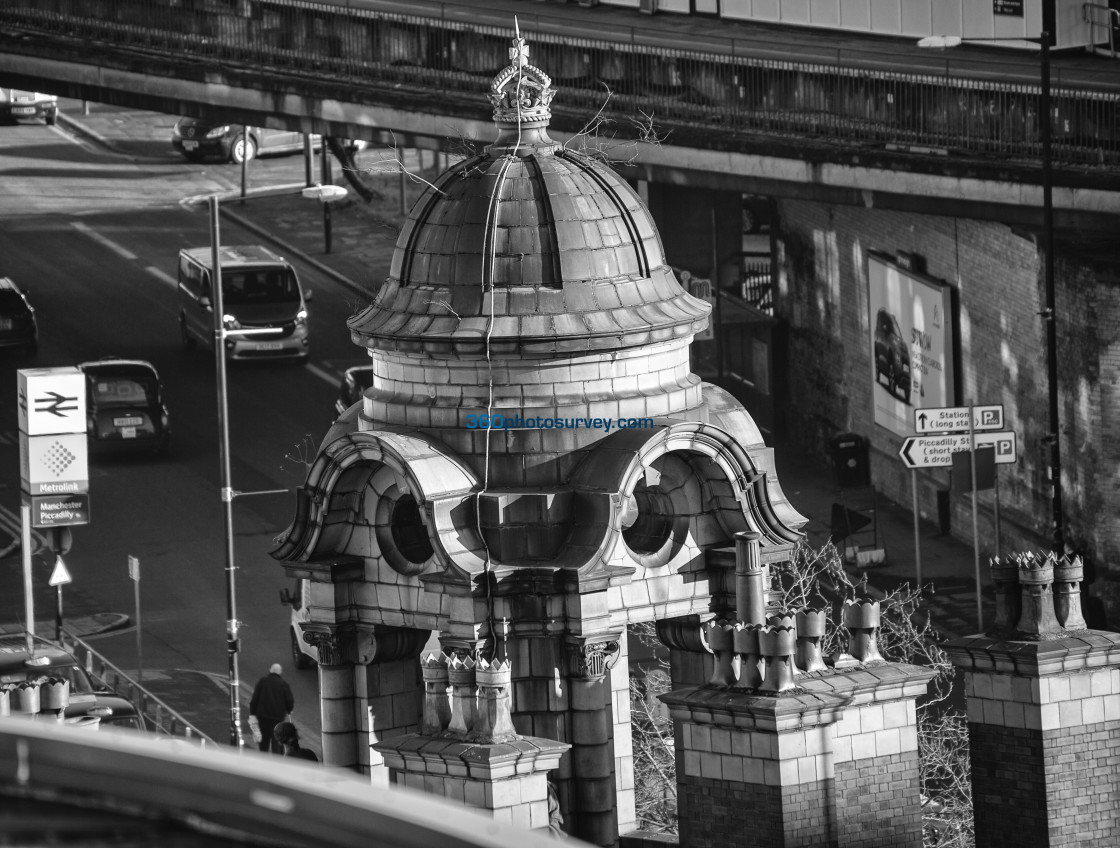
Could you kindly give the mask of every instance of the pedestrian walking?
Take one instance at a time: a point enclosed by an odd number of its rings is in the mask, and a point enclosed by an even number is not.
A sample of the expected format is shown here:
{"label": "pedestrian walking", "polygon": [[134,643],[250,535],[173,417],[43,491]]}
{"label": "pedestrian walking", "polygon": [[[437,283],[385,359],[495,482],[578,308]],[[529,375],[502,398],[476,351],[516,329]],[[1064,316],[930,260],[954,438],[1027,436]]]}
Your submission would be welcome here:
{"label": "pedestrian walking", "polygon": [[318,758],[313,751],[301,747],[297,728],[291,722],[285,721],[276,725],[273,735],[276,742],[280,745],[282,756],[308,760],[318,763]]}
{"label": "pedestrian walking", "polygon": [[282,668],[280,664],[273,664],[269,670],[269,674],[261,678],[256,685],[251,698],[249,711],[251,717],[256,719],[259,730],[259,749],[263,752],[281,753],[280,745],[274,740],[274,730],[278,724],[287,720],[294,707],[294,696],[288,683],[282,677]]}

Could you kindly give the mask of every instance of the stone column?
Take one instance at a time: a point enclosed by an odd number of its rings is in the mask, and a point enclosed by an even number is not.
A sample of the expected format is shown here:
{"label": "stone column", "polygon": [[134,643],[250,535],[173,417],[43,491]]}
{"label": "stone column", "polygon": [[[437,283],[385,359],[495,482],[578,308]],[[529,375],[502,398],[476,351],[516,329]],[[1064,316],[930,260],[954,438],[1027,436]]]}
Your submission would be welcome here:
{"label": "stone column", "polygon": [[430,631],[377,625],[364,627],[349,623],[333,625],[309,623],[302,625],[305,640],[318,649],[321,698],[323,763],[350,768],[370,775],[374,782],[388,782],[380,756],[369,754],[371,741],[418,730],[423,692],[420,676],[419,657]]}
{"label": "stone column", "polygon": [[1013,640],[984,635],[954,641],[945,647],[950,658],[965,674],[976,844],[991,848],[1031,845],[1043,848],[1113,844],[1120,829],[1120,771],[1117,767],[1117,752],[1120,748],[1120,634],[1092,630],[1045,641]]}
{"label": "stone column", "polygon": [[593,844],[604,846],[616,845],[618,840],[618,819],[616,815],[613,737],[613,716],[610,685],[606,682],[608,673],[619,657],[619,633],[608,633],[586,636],[566,636],[570,664],[569,683],[571,714],[571,761],[572,781],[570,788],[571,831],[573,835]]}

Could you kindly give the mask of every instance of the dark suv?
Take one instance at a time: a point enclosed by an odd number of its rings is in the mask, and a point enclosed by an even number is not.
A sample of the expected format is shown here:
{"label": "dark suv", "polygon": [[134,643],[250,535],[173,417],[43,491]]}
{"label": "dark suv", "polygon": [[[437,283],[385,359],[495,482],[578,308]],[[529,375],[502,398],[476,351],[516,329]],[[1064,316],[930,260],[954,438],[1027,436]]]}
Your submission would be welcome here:
{"label": "dark suv", "polygon": [[37,637],[32,637],[32,651],[28,653],[26,635],[2,635],[0,639],[0,688],[8,688],[12,715],[18,713],[11,687],[26,682],[43,682],[49,679],[68,681],[69,685],[69,702],[64,712],[65,719],[96,716],[102,725],[139,730],[146,730],[145,721],[131,702],[97,683],[80,665],[74,656],[59,646]]}
{"label": "dark suv", "polygon": [[22,292],[10,278],[0,277],[0,347],[12,347],[21,348],[25,353],[32,354],[37,351],[38,339],[38,330],[35,312],[29,301],[26,292]]}
{"label": "dark suv", "polygon": [[880,309],[877,315],[874,336],[875,373],[877,383],[885,376],[888,391],[895,396],[901,389],[903,402],[910,404],[912,383],[910,351],[897,320],[887,309]]}
{"label": "dark suv", "polygon": [[114,450],[139,450],[165,455],[169,452],[170,426],[168,411],[162,400],[162,385],[155,367],[146,361],[107,357],[100,360],[82,363],[78,367],[85,374],[87,383],[87,433],[90,452]]}

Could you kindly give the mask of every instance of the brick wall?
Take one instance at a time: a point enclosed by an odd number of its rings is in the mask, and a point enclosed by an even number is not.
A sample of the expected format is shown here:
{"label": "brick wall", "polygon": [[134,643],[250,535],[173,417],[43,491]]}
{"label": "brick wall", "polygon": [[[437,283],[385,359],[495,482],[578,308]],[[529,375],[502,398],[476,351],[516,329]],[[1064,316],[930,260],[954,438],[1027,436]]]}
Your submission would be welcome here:
{"label": "brick wall", "polygon": [[[1049,429],[1045,330],[1039,315],[1045,301],[1040,257],[1034,242],[1000,223],[785,200],[779,205],[777,313],[789,323],[787,397],[813,399],[805,408],[787,410],[788,435],[794,444],[827,460],[830,437],[849,430],[871,438],[873,479],[881,492],[901,504],[911,502],[910,475],[897,456],[903,438],[874,425],[872,415],[872,375],[866,266],[868,251],[911,252],[926,258],[926,273],[955,287],[959,295],[959,402],[1003,403],[1007,427],[1019,435],[1019,462],[1000,467],[1000,506],[1004,542],[1014,547],[1038,547],[1049,524],[1049,486],[1039,442]],[[1102,414],[1120,405],[1120,351],[1114,330],[1120,317],[1120,287],[1110,283],[1117,269],[1080,259],[1060,247],[1057,268],[1058,347],[1066,511],[1073,543],[1094,548],[1098,563],[1117,562],[1120,555],[1120,525],[1109,519],[1120,507],[1120,444],[1101,431]],[[937,520],[936,491],[950,485],[947,470],[919,471],[919,500],[923,517]],[[966,497],[953,498],[953,531],[971,539],[971,504]],[[981,496],[981,539],[993,540],[991,496]]]}
{"label": "brick wall", "polygon": [[821,843],[820,837],[831,809],[828,798],[834,791],[833,781],[829,780],[784,787],[745,783],[698,777],[687,777],[679,782],[680,799],[689,815],[680,821],[680,844],[686,846],[728,846],[744,844],[744,835],[749,833],[749,844],[770,846],[774,848],[824,848],[836,844],[835,839]]}
{"label": "brick wall", "polygon": [[975,819],[976,844],[998,848],[1005,846],[1045,845],[1048,837],[1048,816],[1046,805],[1037,802],[1046,796],[1046,775],[1044,762],[1042,732],[1023,728],[1003,728],[969,723],[969,737],[972,781],[974,801],[984,812]]}
{"label": "brick wall", "polygon": [[[922,842],[920,800],[918,796],[919,760],[917,749],[894,754],[836,764],[836,785],[839,791],[839,844],[844,845],[858,845],[862,848],[896,848],[900,846],[920,846]],[[884,817],[883,810],[892,810],[892,816]]]}

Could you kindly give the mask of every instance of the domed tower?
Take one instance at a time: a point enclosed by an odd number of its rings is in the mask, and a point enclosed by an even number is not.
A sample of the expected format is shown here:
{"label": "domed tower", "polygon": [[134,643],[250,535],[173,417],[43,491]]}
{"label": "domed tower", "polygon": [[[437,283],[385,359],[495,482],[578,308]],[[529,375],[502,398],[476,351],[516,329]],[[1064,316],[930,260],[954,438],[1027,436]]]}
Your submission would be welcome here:
{"label": "domed tower", "polygon": [[[683,290],[668,266],[651,215],[633,189],[608,166],[551,139],[547,131],[553,92],[548,76],[528,63],[528,49],[519,34],[489,92],[498,135],[484,152],[448,168],[417,200],[400,231],[387,280],[372,304],[347,322],[352,339],[372,357],[373,386],[330,429],[298,494],[298,513],[273,553],[289,574],[311,581],[310,621],[298,636],[320,649],[323,679],[371,662],[415,669],[421,644],[435,630],[445,652],[464,658],[507,656],[512,660],[515,723],[520,731],[570,743],[587,720],[628,735],[626,719],[612,718],[610,690],[626,698],[626,624],[658,620],[660,632],[726,602],[735,533],[754,530],[771,559],[790,549],[805,522],[780,492],[771,455],[751,417],[734,398],[690,372],[689,343],[708,323],[709,305]],[[633,794],[619,773],[631,761],[600,738],[561,768],[560,794],[582,837],[608,845],[633,818]],[[335,720],[324,706],[324,747],[327,761],[376,769],[378,758],[364,749],[370,729],[354,727],[353,715],[375,714],[376,733],[402,728],[399,704],[389,708],[366,670],[343,685],[353,701]],[[572,779],[605,794],[576,793]]]}

